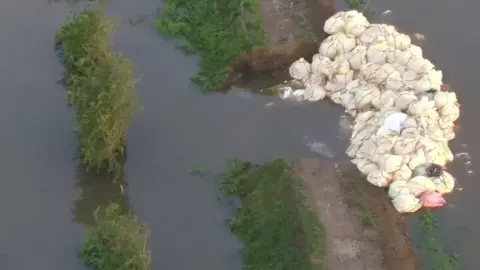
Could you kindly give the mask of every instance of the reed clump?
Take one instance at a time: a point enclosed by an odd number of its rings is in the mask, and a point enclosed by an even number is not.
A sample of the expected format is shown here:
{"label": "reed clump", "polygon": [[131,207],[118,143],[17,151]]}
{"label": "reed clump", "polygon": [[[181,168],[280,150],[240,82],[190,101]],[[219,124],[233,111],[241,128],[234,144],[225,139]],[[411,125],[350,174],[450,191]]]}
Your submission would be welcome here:
{"label": "reed clump", "polygon": [[68,102],[75,110],[80,155],[87,168],[106,168],[110,171],[120,171],[121,165],[121,159],[125,151],[126,134],[129,123],[133,117],[137,106],[137,95],[135,87],[136,80],[131,61],[124,57],[119,53],[113,50],[113,35],[116,27],[115,23],[104,16],[102,7],[90,7],[80,12],[72,15],[56,34],[56,43],[59,54],[66,68],[66,76],[65,81],[68,92]]}

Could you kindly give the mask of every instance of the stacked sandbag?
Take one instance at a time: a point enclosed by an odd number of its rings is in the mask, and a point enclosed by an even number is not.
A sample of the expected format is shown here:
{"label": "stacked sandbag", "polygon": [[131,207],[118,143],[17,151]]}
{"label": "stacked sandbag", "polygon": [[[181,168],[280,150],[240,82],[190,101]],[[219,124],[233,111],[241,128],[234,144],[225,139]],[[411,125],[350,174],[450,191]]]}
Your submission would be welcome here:
{"label": "stacked sandbag", "polygon": [[[409,36],[398,32],[393,26],[382,24],[370,24],[363,14],[356,11],[336,13],[325,22],[324,29],[330,36],[323,41],[319,48],[319,53],[314,55],[311,63],[302,58],[292,64],[289,71],[292,77],[303,82],[305,86],[304,91],[300,92],[305,100],[316,101],[329,97],[332,101],[345,107],[347,112],[355,118],[350,144],[347,150],[347,154],[372,185],[389,188],[389,194],[396,209],[400,212],[413,212],[423,207],[441,206],[441,194],[452,192],[455,181],[453,177],[443,170],[443,166],[454,159],[447,142],[455,137],[454,124],[460,113],[456,93],[441,90],[442,82],[442,72],[436,69],[433,63],[423,57],[422,48],[412,44]],[[429,173],[429,168],[438,168],[439,173]]]}

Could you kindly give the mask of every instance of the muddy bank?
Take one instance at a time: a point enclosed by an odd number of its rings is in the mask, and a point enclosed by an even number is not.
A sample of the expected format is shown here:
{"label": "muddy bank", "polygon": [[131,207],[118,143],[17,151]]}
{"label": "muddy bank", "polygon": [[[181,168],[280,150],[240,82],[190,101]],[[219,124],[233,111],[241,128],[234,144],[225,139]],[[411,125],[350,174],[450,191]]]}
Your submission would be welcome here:
{"label": "muddy bank", "polygon": [[326,19],[335,13],[332,0],[257,0],[258,8],[266,39],[268,44],[266,48],[254,49],[245,53],[233,66],[233,71],[230,75],[227,81],[227,85],[235,84],[239,84],[253,88],[259,88],[268,87],[281,82],[289,78],[288,71],[288,66],[297,59],[303,57],[309,60],[318,50],[318,44],[328,36],[323,30],[323,25]]}
{"label": "muddy bank", "polygon": [[302,159],[294,162],[297,174],[304,180],[308,191],[307,197],[314,206],[326,233],[326,256],[325,261],[328,269],[371,269],[402,270],[419,269],[419,265],[411,247],[409,237],[406,232],[407,219],[396,212],[390,202],[385,191],[370,185],[347,165],[340,167],[329,161],[313,159]]}

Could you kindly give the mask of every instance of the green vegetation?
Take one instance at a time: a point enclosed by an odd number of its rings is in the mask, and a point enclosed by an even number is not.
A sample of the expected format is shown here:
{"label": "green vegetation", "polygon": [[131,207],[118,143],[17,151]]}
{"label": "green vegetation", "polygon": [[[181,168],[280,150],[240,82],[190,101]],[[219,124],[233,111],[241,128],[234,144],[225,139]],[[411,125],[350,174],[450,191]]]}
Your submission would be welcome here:
{"label": "green vegetation", "polygon": [[205,175],[205,168],[201,167],[195,167],[190,170],[190,175],[195,176],[204,177]]}
{"label": "green vegetation", "polygon": [[223,177],[222,187],[226,195],[239,197],[242,202],[242,206],[237,212],[231,224],[232,231],[239,236],[245,246],[243,252],[245,269],[256,270],[294,269],[301,270],[324,269],[322,265],[316,265],[323,260],[325,249],[325,236],[318,220],[306,201],[302,193],[303,185],[301,179],[291,175],[291,164],[283,160],[278,159],[260,166],[237,160],[233,161],[230,169]]}
{"label": "green vegetation", "polygon": [[255,48],[263,47],[267,45],[260,17],[257,8],[256,0],[166,0],[161,16],[156,20],[156,27],[162,34],[173,37],[184,37],[182,48],[186,53],[198,53],[201,57],[201,72],[191,80],[202,87],[204,91],[215,90],[223,87],[232,69],[232,65],[237,61],[242,54]]}
{"label": "green vegetation", "polygon": [[136,104],[135,79],[131,62],[112,50],[115,24],[103,16],[102,8],[89,8],[81,12],[74,14],[62,27],[56,34],[56,43],[59,47],[67,70],[66,81],[69,102],[75,110],[78,127],[77,131],[79,141],[80,155],[88,169],[93,168],[106,168],[110,171],[119,171],[121,167],[120,157],[124,154],[125,141],[127,127],[133,116]]}
{"label": "green vegetation", "polygon": [[369,5],[369,3],[365,0],[347,0],[347,4],[348,8],[359,11],[359,12],[363,12],[366,18],[367,17],[369,20],[373,14],[373,13],[372,9],[368,7]]}
{"label": "green vegetation", "polygon": [[86,235],[84,244],[80,251],[80,255],[86,265],[95,270],[151,270],[150,252],[146,247],[146,240],[148,233],[147,229],[130,213],[123,213],[118,205],[112,204],[103,209],[98,209],[95,213],[95,219],[96,225],[89,228]]}
{"label": "green vegetation", "polygon": [[460,269],[456,254],[450,252],[446,252],[441,246],[438,240],[439,239],[437,233],[436,234],[437,227],[433,213],[428,211],[422,214],[418,219],[415,228],[425,239],[426,243],[424,248],[420,248],[425,254],[429,264],[431,264],[429,269],[442,270],[456,270]]}

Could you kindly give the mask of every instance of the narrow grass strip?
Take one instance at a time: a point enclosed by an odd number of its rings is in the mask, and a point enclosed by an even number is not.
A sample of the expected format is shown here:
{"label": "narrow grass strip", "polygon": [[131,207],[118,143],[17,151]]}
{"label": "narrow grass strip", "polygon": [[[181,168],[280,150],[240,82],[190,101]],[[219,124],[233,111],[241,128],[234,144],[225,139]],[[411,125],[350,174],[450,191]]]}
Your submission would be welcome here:
{"label": "narrow grass strip", "polygon": [[202,87],[204,91],[216,90],[222,87],[231,71],[231,66],[246,52],[256,48],[263,47],[267,45],[263,28],[257,5],[256,0],[166,0],[160,16],[155,23],[157,29],[164,35],[174,37],[183,37],[184,41],[182,48],[186,53],[198,53],[201,57],[201,72],[191,80]]}
{"label": "narrow grass strip", "polygon": [[231,229],[244,243],[243,255],[244,261],[244,270],[268,270],[291,269],[300,270],[323,269],[323,266],[314,265],[311,261],[312,258],[323,258],[325,250],[325,236],[317,218],[307,202],[303,194],[303,184],[302,180],[292,175],[292,168],[289,162],[279,159],[259,166],[238,160],[234,160],[229,170],[223,177],[223,190],[226,195],[240,197],[243,206],[238,210],[231,224]]}
{"label": "narrow grass strip", "polygon": [[458,259],[455,253],[449,252],[443,249],[441,244],[439,241],[439,236],[437,232],[437,226],[434,215],[432,212],[427,211],[417,218],[415,228],[422,236],[426,241],[425,246],[420,246],[420,250],[424,253],[426,258],[429,265],[429,269],[442,270],[457,270],[461,269]]}
{"label": "narrow grass strip", "polygon": [[80,151],[80,155],[88,169],[93,168],[106,168],[110,171],[118,171],[122,165],[119,159],[124,153],[125,141],[127,128],[136,108],[137,98],[135,88],[135,78],[132,63],[117,52],[113,51],[113,36],[115,28],[115,24],[104,16],[101,7],[97,8],[88,8],[81,12],[72,15],[56,34],[56,43],[66,68],[66,86],[68,90],[68,99],[75,111]]}
{"label": "narrow grass strip", "polygon": [[150,252],[146,246],[146,241],[148,234],[148,230],[130,213],[123,213],[117,204],[111,204],[105,208],[99,209],[95,212],[95,219],[96,225],[89,228],[86,234],[83,246],[80,251],[80,256],[84,261],[87,266],[94,270],[151,270]]}

